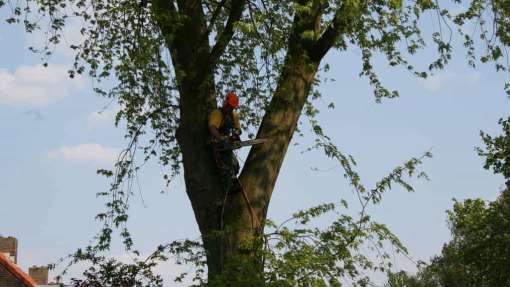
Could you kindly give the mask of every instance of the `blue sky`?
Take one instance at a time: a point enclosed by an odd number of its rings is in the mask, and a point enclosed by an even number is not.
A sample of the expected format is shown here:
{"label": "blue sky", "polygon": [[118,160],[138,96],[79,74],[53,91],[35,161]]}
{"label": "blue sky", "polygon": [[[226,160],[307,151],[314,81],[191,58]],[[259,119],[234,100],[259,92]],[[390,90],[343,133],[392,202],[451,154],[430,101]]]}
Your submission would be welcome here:
{"label": "blue sky", "polygon": [[[331,66],[330,76],[337,80],[321,85],[323,111],[319,117],[326,131],[343,151],[354,156],[358,162],[358,170],[368,186],[409,158],[431,149],[435,158],[426,161],[422,168],[430,175],[430,181],[413,181],[417,192],[409,194],[397,188],[387,193],[381,205],[369,210],[377,220],[388,225],[409,248],[411,256],[417,260],[426,260],[440,252],[442,246],[449,238],[445,211],[452,206],[452,199],[479,197],[491,200],[496,197],[503,184],[503,179],[482,169],[482,161],[473,150],[480,145],[479,130],[495,134],[500,132],[497,120],[508,115],[510,103],[502,89],[508,75],[494,73],[491,66],[482,66],[475,70],[466,66],[464,52],[460,51],[447,69],[426,80],[417,80],[401,69],[390,69],[382,63],[377,66],[384,84],[400,91],[401,97],[376,104],[367,80],[357,76],[360,70],[358,51],[331,52],[326,60]],[[70,66],[71,54],[66,49],[57,49],[48,69],[41,68],[39,57],[28,51],[28,46],[39,43],[41,37],[26,35],[20,27],[0,24],[0,159],[0,235],[17,237],[19,241],[19,262],[22,268],[50,263],[86,244],[100,227],[93,219],[104,203],[94,195],[108,187],[108,181],[96,174],[96,169],[111,166],[118,153],[125,145],[123,130],[113,127],[114,104],[92,94],[90,81],[86,78],[70,80],[66,77],[66,69]],[[141,251],[149,253],[159,243],[176,239],[198,237],[198,230],[180,177],[167,189],[161,176],[166,168],[151,162],[141,173],[139,178],[141,189],[132,203],[131,227]],[[274,220],[282,220],[298,209],[320,203],[352,198],[353,193],[336,164],[317,152],[301,153],[312,138],[307,133],[304,138],[294,138],[299,145],[290,148],[275,190],[269,213]],[[427,50],[414,59],[414,63],[426,67],[431,51]],[[411,262],[397,258],[397,267],[413,270]],[[177,268],[166,265],[158,269],[167,277]],[[67,39],[76,39],[75,26],[66,32]],[[326,106],[332,100],[337,109],[327,111]],[[114,255],[124,256],[121,248],[113,248]],[[311,167],[318,167],[326,172],[313,171]]]}

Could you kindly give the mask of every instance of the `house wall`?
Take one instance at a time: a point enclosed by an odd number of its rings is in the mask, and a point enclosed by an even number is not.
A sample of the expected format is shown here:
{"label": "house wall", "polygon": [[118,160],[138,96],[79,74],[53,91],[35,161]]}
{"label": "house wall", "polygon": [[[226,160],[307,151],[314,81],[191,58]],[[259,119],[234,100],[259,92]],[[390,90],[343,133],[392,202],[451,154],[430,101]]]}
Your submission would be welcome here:
{"label": "house wall", "polygon": [[48,268],[45,266],[33,266],[29,268],[29,276],[39,285],[47,285],[48,283]]}

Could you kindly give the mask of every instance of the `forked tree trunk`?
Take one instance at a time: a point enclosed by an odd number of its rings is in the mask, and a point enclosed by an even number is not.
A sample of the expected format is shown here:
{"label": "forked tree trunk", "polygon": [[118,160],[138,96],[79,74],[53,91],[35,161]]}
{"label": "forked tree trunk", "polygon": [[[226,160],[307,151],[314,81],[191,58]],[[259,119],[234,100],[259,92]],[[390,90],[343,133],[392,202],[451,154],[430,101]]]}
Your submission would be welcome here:
{"label": "forked tree trunk", "polygon": [[[208,261],[209,279],[213,280],[214,276],[222,272],[233,260],[242,262],[237,271],[243,274],[262,270],[261,261],[252,251],[255,247],[254,236],[264,228],[258,224],[265,222],[271,195],[285,155],[318,67],[318,63],[312,62],[303,50],[293,54],[289,54],[275,94],[260,128],[258,137],[268,139],[266,143],[252,148],[240,177],[248,202],[242,192],[231,194],[226,198],[220,184],[219,175],[212,156],[211,147],[206,144],[209,137],[207,126],[208,109],[182,110],[179,140],[182,151],[187,192],[203,237]],[[200,89],[196,90],[192,87],[209,87],[205,84],[190,86],[190,91],[194,98],[210,91]],[[254,215],[251,211],[249,204],[253,207]],[[222,212],[222,203],[226,204]],[[219,230],[221,224],[224,230]],[[247,267],[251,270],[241,270]],[[252,274],[256,277],[261,274]]]}
{"label": "forked tree trunk", "polygon": [[[171,54],[180,92],[180,125],[177,133],[178,143],[181,148],[186,188],[202,237],[207,256],[207,263],[210,283],[223,273],[225,267],[235,260],[242,260],[236,271],[240,274],[252,273],[254,278],[262,274],[262,263],[253,251],[254,236],[264,228],[258,224],[265,221],[272,192],[288,147],[319,65],[320,59],[312,60],[310,46],[311,39],[302,38],[304,31],[319,32],[321,10],[320,5],[305,15],[296,15],[283,70],[277,88],[259,129],[258,137],[268,139],[266,143],[252,148],[240,176],[245,193],[254,210],[253,217],[247,201],[241,193],[231,194],[226,200],[219,173],[214,160],[211,148],[207,143],[210,137],[207,125],[208,115],[215,107],[214,60],[210,58],[221,51],[223,43],[217,44],[211,49],[205,36],[207,27],[199,0],[178,1],[178,11],[190,18],[177,28],[168,20],[176,14],[177,8],[167,0],[154,0],[153,5],[154,16],[164,35],[168,35],[166,41]],[[231,4],[231,13],[236,14],[235,5],[239,5],[241,10],[244,1],[234,0]],[[241,14],[239,9],[238,18]]]}

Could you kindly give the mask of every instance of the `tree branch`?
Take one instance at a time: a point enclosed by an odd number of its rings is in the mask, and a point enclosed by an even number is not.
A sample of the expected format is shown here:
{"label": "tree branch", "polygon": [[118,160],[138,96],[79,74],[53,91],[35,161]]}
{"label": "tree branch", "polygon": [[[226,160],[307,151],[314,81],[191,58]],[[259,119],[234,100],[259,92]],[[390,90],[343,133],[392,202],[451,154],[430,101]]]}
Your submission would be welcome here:
{"label": "tree branch", "polygon": [[347,28],[353,26],[353,21],[359,20],[359,18],[367,8],[367,1],[355,1],[349,4],[350,1],[348,1],[337,9],[333,18],[329,25],[321,36],[314,45],[310,53],[313,60],[320,61],[333,46],[342,34],[348,32]]}
{"label": "tree branch", "polygon": [[166,43],[169,48],[171,43],[166,36],[171,34],[173,29],[171,22],[164,19],[167,17],[171,17],[170,13],[177,11],[175,6],[174,1],[157,0],[152,0],[152,12],[155,16],[156,22],[161,30],[161,31],[165,37]]}
{"label": "tree branch", "polygon": [[212,49],[209,57],[209,61],[213,66],[224,52],[234,33],[234,24],[240,20],[245,5],[247,1],[245,0],[232,0],[228,19],[222,32]]}
{"label": "tree branch", "polygon": [[206,37],[209,35],[213,28],[214,23],[219,15],[221,11],[225,5],[225,4],[227,0],[222,0],[216,8],[212,15],[209,25],[208,31]]}
{"label": "tree branch", "polygon": [[174,1],[155,0],[154,0],[150,1],[153,5],[157,5],[158,8],[161,9],[168,11],[176,11],[176,9]]}
{"label": "tree branch", "polygon": [[342,29],[346,26],[345,23],[345,18],[343,14],[343,9],[340,8],[335,14],[333,19],[330,24],[325,31],[321,36],[316,42],[312,49],[311,54],[312,59],[316,61],[320,61],[334,44],[340,36],[344,30]]}

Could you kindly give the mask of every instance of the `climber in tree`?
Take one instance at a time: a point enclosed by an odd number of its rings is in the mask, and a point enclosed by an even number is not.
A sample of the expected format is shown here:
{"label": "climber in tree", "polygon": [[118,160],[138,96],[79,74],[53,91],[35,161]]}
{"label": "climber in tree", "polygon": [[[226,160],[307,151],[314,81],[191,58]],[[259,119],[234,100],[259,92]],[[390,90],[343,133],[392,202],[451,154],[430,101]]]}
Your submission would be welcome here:
{"label": "climber in tree", "polygon": [[241,130],[239,116],[236,112],[235,109],[239,108],[239,99],[234,92],[229,92],[224,99],[223,106],[220,108],[213,110],[209,116],[209,130],[212,136],[212,141],[213,151],[216,163],[220,171],[221,179],[226,191],[230,191],[233,184],[238,185],[237,175],[240,168],[239,163],[232,149],[229,147],[232,142],[240,141]]}

